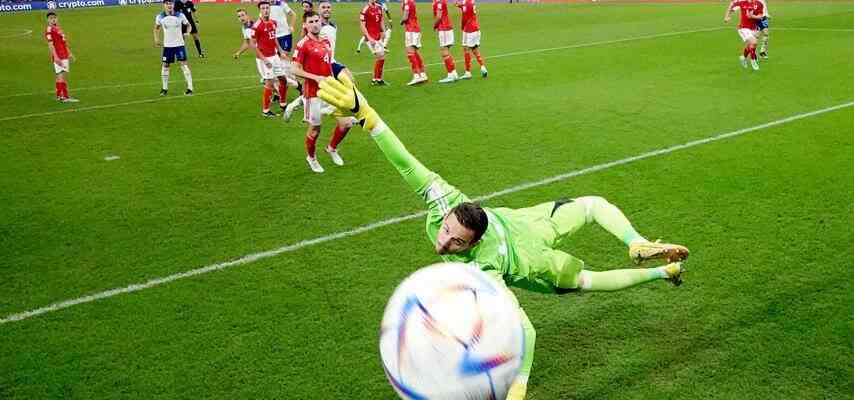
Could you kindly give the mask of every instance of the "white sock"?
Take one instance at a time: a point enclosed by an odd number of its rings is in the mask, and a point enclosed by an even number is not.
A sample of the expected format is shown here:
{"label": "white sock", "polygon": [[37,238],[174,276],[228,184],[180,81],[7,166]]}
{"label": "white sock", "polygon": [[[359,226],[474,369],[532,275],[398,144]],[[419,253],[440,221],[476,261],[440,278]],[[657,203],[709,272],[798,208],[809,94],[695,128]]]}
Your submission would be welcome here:
{"label": "white sock", "polygon": [[186,81],[187,87],[187,89],[191,90],[192,92],[193,88],[192,77],[191,72],[188,65],[181,65],[181,68],[183,72]]}
{"label": "white sock", "polygon": [[363,36],[362,36],[359,41],[357,48],[357,51],[360,51],[365,41],[365,37]]}
{"label": "white sock", "polygon": [[383,47],[387,47],[389,42],[391,33],[391,29],[387,29],[384,33],[385,33],[383,41]]}
{"label": "white sock", "polygon": [[169,68],[164,66],[161,71],[162,89],[164,90],[168,90],[169,72]]}

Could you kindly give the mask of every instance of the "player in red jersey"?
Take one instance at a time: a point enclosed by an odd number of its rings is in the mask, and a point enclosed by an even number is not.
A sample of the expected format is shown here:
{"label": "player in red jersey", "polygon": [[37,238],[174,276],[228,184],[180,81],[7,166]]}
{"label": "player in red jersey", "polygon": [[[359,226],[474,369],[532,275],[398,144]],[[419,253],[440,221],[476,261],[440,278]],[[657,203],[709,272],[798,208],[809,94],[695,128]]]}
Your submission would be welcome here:
{"label": "player in red jersey", "polygon": [[[333,75],[333,54],[329,40],[321,37],[322,22],[320,16],[311,10],[303,14],[303,27],[306,35],[298,42],[293,60],[294,64],[294,74],[305,79],[303,94],[305,99],[304,120],[308,125],[305,141],[305,146],[307,155],[306,159],[311,170],[317,173],[323,173],[324,169],[316,159],[316,142],[321,130],[322,109],[329,106],[317,96],[319,82],[325,78]],[[333,163],[340,166],[344,164],[343,160],[337,152],[337,147],[352,127],[354,119],[350,117],[339,117],[329,145],[325,149],[332,159]]]}
{"label": "player in red jersey", "polygon": [[375,64],[371,84],[380,86],[388,84],[383,79],[383,71],[385,59],[385,49],[383,44],[384,30],[384,13],[382,7],[374,0],[368,0],[368,2],[363,8],[360,13],[360,22],[362,34],[367,38],[369,48],[375,57]]}
{"label": "player in red jersey", "polygon": [[415,0],[402,0],[401,5],[402,16],[401,23],[405,29],[405,46],[407,54],[413,74],[413,78],[407,85],[416,85],[428,81],[424,66],[423,60],[419,52],[421,45],[421,35],[420,26],[418,20]]}
{"label": "player in red jersey", "polygon": [[748,68],[748,58],[752,69],[759,70],[756,52],[758,29],[757,23],[761,20],[764,15],[764,7],[761,2],[754,0],[733,0],[727,8],[724,19],[725,24],[729,22],[732,13],[736,8],[740,9],[741,18],[738,27],[738,32],[742,39],[746,44],[740,59],[741,63],[744,68]]}
{"label": "player in red jersey", "polygon": [[50,51],[55,73],[55,87],[57,100],[63,102],[78,102],[78,100],[68,95],[67,75],[70,69],[70,62],[76,60],[69,47],[63,31],[59,25],[57,15],[53,12],[48,12],[47,17],[48,25],[46,29],[45,35]]}
{"label": "player in red jersey", "polygon": [[262,115],[266,117],[276,117],[275,113],[270,110],[270,105],[276,83],[278,79],[278,95],[280,107],[284,110],[287,104],[287,86],[285,62],[284,58],[286,53],[276,39],[276,22],[270,18],[270,3],[264,0],[258,2],[259,18],[252,26],[252,40],[255,47],[256,62],[265,82],[262,99]]}
{"label": "player in red jersey", "polygon": [[455,66],[454,60],[450,52],[450,48],[454,42],[454,34],[452,26],[450,22],[447,6],[447,0],[433,0],[432,4],[434,20],[433,29],[438,32],[440,51],[448,74],[447,77],[437,81],[440,83],[451,83],[459,79]]}
{"label": "player in red jersey", "polygon": [[487,70],[479,49],[481,35],[477,15],[475,0],[460,0],[456,5],[460,8],[462,15],[462,45],[464,53],[465,72],[460,79],[471,79],[471,59],[473,53],[477,61],[479,63],[482,77],[486,78],[488,74]]}

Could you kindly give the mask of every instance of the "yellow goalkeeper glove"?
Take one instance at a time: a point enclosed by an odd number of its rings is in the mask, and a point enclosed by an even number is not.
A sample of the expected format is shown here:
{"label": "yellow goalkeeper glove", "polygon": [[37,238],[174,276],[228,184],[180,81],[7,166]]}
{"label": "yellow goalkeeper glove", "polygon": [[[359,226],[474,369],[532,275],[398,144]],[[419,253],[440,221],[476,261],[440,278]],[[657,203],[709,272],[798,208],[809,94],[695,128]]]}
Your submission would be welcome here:
{"label": "yellow goalkeeper glove", "polygon": [[340,74],[338,80],[333,77],[328,77],[319,83],[319,87],[318,96],[329,104],[335,107],[341,112],[346,115],[354,115],[365,130],[371,131],[381,120],[377,113],[370,106],[367,101],[361,93],[346,74]]}
{"label": "yellow goalkeeper glove", "polygon": [[513,383],[510,388],[506,397],[507,400],[524,400],[526,396],[527,388],[527,379],[521,380],[517,378]]}

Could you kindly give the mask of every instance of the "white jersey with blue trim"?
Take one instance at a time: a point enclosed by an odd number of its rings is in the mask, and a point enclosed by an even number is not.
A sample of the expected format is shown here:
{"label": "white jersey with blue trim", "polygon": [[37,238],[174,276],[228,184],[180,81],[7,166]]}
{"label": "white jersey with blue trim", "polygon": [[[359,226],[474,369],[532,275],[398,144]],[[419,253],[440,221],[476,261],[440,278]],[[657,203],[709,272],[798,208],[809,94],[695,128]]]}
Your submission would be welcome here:
{"label": "white jersey with blue trim", "polygon": [[282,0],[272,1],[270,8],[270,18],[277,22],[276,33],[276,37],[282,37],[292,33],[291,27],[288,25],[287,15],[293,13],[292,9],[288,6],[286,2]]}
{"label": "white jersey with blue trim", "polygon": [[320,38],[328,40],[330,44],[330,50],[333,62],[335,62],[335,48],[337,36],[337,27],[331,20],[327,22],[322,24],[319,35]]}
{"label": "white jersey with blue trim", "polygon": [[155,17],[155,25],[162,27],[164,36],[163,41],[163,47],[175,47],[184,46],[185,44],[182,31],[182,25],[190,25],[183,13],[170,14],[166,14],[166,12],[162,12]]}

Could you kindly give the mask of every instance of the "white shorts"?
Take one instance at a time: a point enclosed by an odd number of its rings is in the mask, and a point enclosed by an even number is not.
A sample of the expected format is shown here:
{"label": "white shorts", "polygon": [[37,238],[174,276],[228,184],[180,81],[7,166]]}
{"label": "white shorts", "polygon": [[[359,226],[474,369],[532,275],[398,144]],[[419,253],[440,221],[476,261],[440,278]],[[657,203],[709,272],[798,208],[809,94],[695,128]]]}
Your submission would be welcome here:
{"label": "white shorts", "polygon": [[323,114],[323,109],[330,105],[318,97],[304,98],[304,122],[308,123],[311,126],[321,126],[321,122]]}
{"label": "white shorts", "polygon": [[286,75],[286,69],[285,62],[277,55],[273,56],[265,57],[265,61],[270,63],[272,67],[267,67],[265,62],[256,58],[256,63],[261,77],[266,80],[274,79]]}
{"label": "white shorts", "polygon": [[421,40],[421,32],[405,32],[405,47],[411,47],[420,48],[422,47]]}
{"label": "white shorts", "polygon": [[746,42],[751,38],[756,38],[758,34],[758,31],[753,30],[745,28],[740,28],[739,30],[738,28],[738,33],[744,42]]}
{"label": "white shorts", "polygon": [[384,55],[385,51],[385,48],[383,44],[382,40],[372,41],[374,40],[368,39],[367,38],[367,43],[368,47],[372,53],[372,54],[377,55]]}
{"label": "white shorts", "polygon": [[454,30],[449,30],[447,31],[438,31],[439,45],[441,47],[448,47],[454,44]]}
{"label": "white shorts", "polygon": [[462,40],[461,44],[463,47],[474,48],[480,46],[481,31],[476,31],[474,32],[462,32]]}
{"label": "white shorts", "polygon": [[70,66],[69,59],[61,59],[60,62],[61,66],[56,64],[57,63],[53,63],[54,70],[56,74],[59,74],[63,72],[69,72],[70,70]]}

